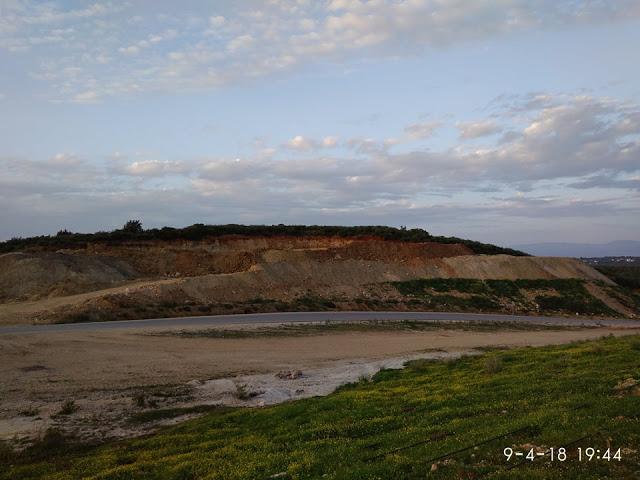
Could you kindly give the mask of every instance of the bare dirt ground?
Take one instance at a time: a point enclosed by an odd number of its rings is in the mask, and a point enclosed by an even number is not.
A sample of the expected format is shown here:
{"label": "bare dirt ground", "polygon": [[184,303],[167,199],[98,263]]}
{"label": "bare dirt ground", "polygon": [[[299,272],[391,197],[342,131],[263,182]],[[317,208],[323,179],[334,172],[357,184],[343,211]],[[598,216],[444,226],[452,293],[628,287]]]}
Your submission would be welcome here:
{"label": "bare dirt ground", "polygon": [[[457,330],[333,333],[313,336],[224,339],[148,335],[156,330],[117,330],[97,333],[83,332],[70,333],[3,335],[0,340],[0,439],[18,445],[39,439],[50,426],[85,441],[98,441],[137,435],[189,418],[187,414],[168,420],[133,424],[127,421],[132,415],[164,409],[199,405],[262,406],[315,395],[326,395],[342,384],[369,377],[382,367],[399,369],[406,360],[417,358],[444,358],[477,352],[480,347],[514,347],[546,345],[640,332],[640,326],[631,328],[605,328],[559,331],[500,331],[488,333]],[[60,414],[66,405],[68,414]],[[248,325],[233,328],[256,328]]]}

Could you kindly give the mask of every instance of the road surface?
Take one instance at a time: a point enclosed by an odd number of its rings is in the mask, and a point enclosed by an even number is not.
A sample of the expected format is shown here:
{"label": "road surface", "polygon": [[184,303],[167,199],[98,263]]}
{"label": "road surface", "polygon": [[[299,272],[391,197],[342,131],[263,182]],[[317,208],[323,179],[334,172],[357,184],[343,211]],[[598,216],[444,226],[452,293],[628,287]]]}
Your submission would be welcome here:
{"label": "road surface", "polygon": [[330,311],[326,312],[292,312],[245,314],[171,318],[105,322],[40,325],[24,325],[0,327],[0,335],[11,334],[68,332],[85,332],[139,328],[168,328],[202,326],[200,327],[240,324],[282,323],[301,323],[331,321],[366,321],[370,320],[393,321],[405,320],[479,322],[513,322],[559,324],[591,326],[640,326],[640,321],[612,319],[597,320],[593,319],[540,317],[491,314],[454,313],[436,312],[377,312],[359,311],[337,312]]}

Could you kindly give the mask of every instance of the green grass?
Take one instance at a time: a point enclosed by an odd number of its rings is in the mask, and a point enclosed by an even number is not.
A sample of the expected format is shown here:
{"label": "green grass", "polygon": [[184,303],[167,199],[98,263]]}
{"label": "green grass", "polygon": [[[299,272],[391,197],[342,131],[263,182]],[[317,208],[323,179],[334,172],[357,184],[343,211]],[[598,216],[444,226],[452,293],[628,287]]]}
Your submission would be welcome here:
{"label": "green grass", "polygon": [[[491,312],[512,310],[527,313],[560,314],[601,315],[619,318],[620,313],[607,306],[604,302],[596,298],[587,291],[584,279],[527,279],[505,280],[450,279],[436,278],[389,282],[402,294],[412,300],[421,299],[424,306],[434,308],[456,309],[462,311],[474,311]],[[637,297],[628,291],[618,291],[619,301],[625,305],[633,304],[635,299],[625,300],[628,296]],[[524,295],[528,292],[535,296],[533,302],[527,302]]]}
{"label": "green grass", "polygon": [[[197,479],[262,479],[284,472],[279,478],[306,479],[424,479],[478,478],[489,479],[567,479],[636,478],[640,473],[640,397],[622,394],[615,388],[628,378],[640,379],[640,353],[637,335],[559,346],[494,352],[445,362],[425,360],[411,362],[405,370],[382,370],[371,380],[343,386],[329,397],[317,397],[268,408],[218,412],[163,430],[152,436],[85,449],[75,449],[58,440],[60,447],[49,451],[15,453],[0,451],[0,477],[8,479]],[[507,447],[522,451],[532,447],[558,447],[585,436],[589,437],[566,448],[570,456],[563,462],[541,458],[509,471],[503,452]],[[606,449],[608,444],[614,449],[626,448],[621,461],[577,461],[577,447]],[[445,458],[435,459],[457,451]]]}
{"label": "green grass", "polygon": [[640,265],[634,265],[632,266],[596,266],[595,269],[607,276],[619,285],[632,290],[640,290]]}
{"label": "green grass", "polygon": [[453,290],[464,293],[485,293],[487,290],[485,284],[482,280],[461,278],[433,278],[429,279],[419,279],[404,281],[392,282],[402,294],[417,294],[422,293],[425,288],[430,288],[438,292],[448,292]]}
{"label": "green grass", "polygon": [[488,279],[484,281],[490,289],[490,293],[498,297],[503,297],[508,299],[517,300],[522,300],[523,298],[522,294],[519,287],[517,286],[515,282],[508,280],[498,280]]}
{"label": "green grass", "polygon": [[515,322],[455,322],[402,320],[398,321],[324,322],[320,323],[285,324],[272,327],[263,327],[252,329],[227,329],[211,328],[198,330],[166,331],[144,335],[177,336],[188,338],[194,338],[198,337],[232,339],[294,336],[308,336],[335,333],[344,333],[376,331],[380,332],[391,331],[433,331],[442,330],[490,332],[503,331],[536,331],[545,330],[552,331],[581,329],[588,328],[583,326],[558,325]]}
{"label": "green grass", "polygon": [[612,315],[611,310],[606,304],[599,299],[591,296],[578,298],[563,296],[554,296],[540,295],[535,298],[535,301],[539,306],[542,311],[547,311],[574,312],[581,315],[594,315],[605,314]]}

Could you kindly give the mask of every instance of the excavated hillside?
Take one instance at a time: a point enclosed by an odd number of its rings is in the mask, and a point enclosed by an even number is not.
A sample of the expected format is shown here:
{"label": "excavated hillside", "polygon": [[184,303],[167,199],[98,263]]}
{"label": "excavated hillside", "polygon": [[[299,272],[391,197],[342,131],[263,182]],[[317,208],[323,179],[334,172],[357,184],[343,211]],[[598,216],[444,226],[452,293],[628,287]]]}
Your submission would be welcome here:
{"label": "excavated hillside", "polygon": [[[335,308],[376,308],[376,298],[385,299],[379,307],[405,309],[411,305],[388,283],[426,278],[454,278],[507,280],[526,279],[580,279],[590,286],[593,296],[607,300],[611,295],[602,288],[614,285],[612,281],[579,260],[567,258],[515,257],[507,255],[476,255],[465,245],[424,242],[385,241],[378,238],[308,237],[247,237],[231,235],[196,241],[144,241],[119,245],[89,244],[86,248],[49,253],[7,254],[0,256],[0,323],[96,320],[295,309]],[[634,313],[627,306],[608,302],[616,312],[626,316]]]}
{"label": "excavated hillside", "polygon": [[260,237],[224,236],[205,241],[145,242],[116,246],[93,244],[84,249],[64,252],[73,255],[95,255],[119,258],[126,261],[144,277],[191,277],[214,274],[227,274],[247,271],[252,267],[263,263],[284,262],[298,263],[304,260],[320,262],[347,260],[373,260],[395,264],[409,264],[431,259],[474,254],[468,247],[461,245],[448,245],[430,242],[417,243],[396,241],[385,241],[373,238],[303,237]]}
{"label": "excavated hillside", "polygon": [[[303,269],[314,263],[340,267],[346,261],[373,261],[394,265],[418,265],[426,260],[474,254],[469,248],[462,245],[446,245],[438,243],[416,243],[363,238],[301,237],[258,237],[228,236],[202,241],[179,241],[167,242],[157,241],[135,242],[114,246],[102,244],[90,244],[84,249],[47,252],[12,253],[0,255],[0,303],[26,301],[88,292],[116,286],[134,280],[150,280],[164,278],[183,278],[240,273],[254,271],[264,264],[290,264]],[[329,283],[340,283],[340,278],[329,273]]]}
{"label": "excavated hillside", "polygon": [[9,253],[0,256],[0,303],[19,300],[35,300],[40,298],[73,294],[106,288],[116,283],[138,278],[138,274],[130,264],[118,258],[102,256],[77,256],[54,253]]}

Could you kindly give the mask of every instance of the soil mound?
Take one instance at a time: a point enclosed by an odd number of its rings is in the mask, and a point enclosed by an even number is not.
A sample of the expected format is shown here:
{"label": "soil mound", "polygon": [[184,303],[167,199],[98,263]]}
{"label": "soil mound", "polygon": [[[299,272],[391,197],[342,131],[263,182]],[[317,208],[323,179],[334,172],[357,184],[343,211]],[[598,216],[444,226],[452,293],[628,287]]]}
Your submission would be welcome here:
{"label": "soil mound", "polygon": [[577,259],[563,258],[467,255],[447,258],[415,258],[405,264],[368,260],[347,259],[319,261],[300,256],[296,261],[275,259],[251,267],[249,271],[223,275],[211,275],[188,278],[176,283],[160,285],[145,285],[130,292],[151,299],[158,298],[170,298],[179,301],[190,300],[203,303],[214,301],[223,302],[242,302],[260,297],[269,299],[288,300],[305,295],[309,292],[327,297],[336,296],[352,297],[364,294],[370,285],[385,282],[430,278],[527,279],[576,278],[613,284],[613,282]]}
{"label": "soil mound", "polygon": [[[196,241],[149,241],[120,245],[90,244],[86,248],[55,253],[14,253],[0,256],[0,304],[0,322],[52,321],[59,317],[66,321],[87,321],[191,314],[248,312],[255,308],[315,308],[319,298],[336,308],[354,308],[351,303],[379,297],[402,303],[399,295],[387,282],[432,278],[529,279],[580,278],[591,284],[613,285],[612,281],[579,260],[570,258],[520,257],[505,255],[476,255],[465,245],[428,242],[419,243],[375,238],[309,237],[247,237],[231,235]],[[608,294],[598,291],[599,298],[607,302]],[[335,307],[336,301],[345,303]]]}
{"label": "soil mound", "polygon": [[111,287],[118,283],[138,278],[138,273],[126,262],[116,258],[95,256],[89,257],[82,257],[57,253],[8,253],[0,256],[0,303],[12,300],[33,300],[50,296],[69,295]]}
{"label": "soil mound", "polygon": [[558,257],[515,257],[507,255],[480,255],[472,257],[459,257],[443,259],[443,263],[449,266],[455,273],[452,277],[465,278],[488,279],[534,279],[577,278],[593,282],[601,282],[611,286],[615,283],[607,277],[578,259]]}
{"label": "soil mound", "polygon": [[[423,267],[425,260],[474,254],[467,246],[456,244],[441,244],[432,242],[416,243],[400,241],[386,241],[376,238],[311,237],[247,237],[236,234],[199,241],[156,241],[134,242],[121,245],[90,244],[84,249],[53,252],[12,253],[0,256],[0,303],[38,300],[42,298],[82,293],[113,287],[116,283],[134,279],[189,278],[206,277],[204,281],[192,282],[198,285],[204,284],[209,294],[220,286],[225,289],[238,280],[241,293],[225,292],[223,297],[240,298],[254,297],[258,291],[267,295],[277,283],[280,289],[303,285],[307,288],[330,284],[340,290],[344,284],[350,292],[360,284],[374,281],[413,278],[418,270],[421,274],[432,276],[438,272],[426,272]],[[226,276],[231,274],[246,274],[233,279]],[[362,267],[358,262],[368,262],[368,267]],[[198,297],[203,287],[196,287]],[[402,268],[410,268],[408,275]],[[224,276],[216,280],[213,276]]]}

